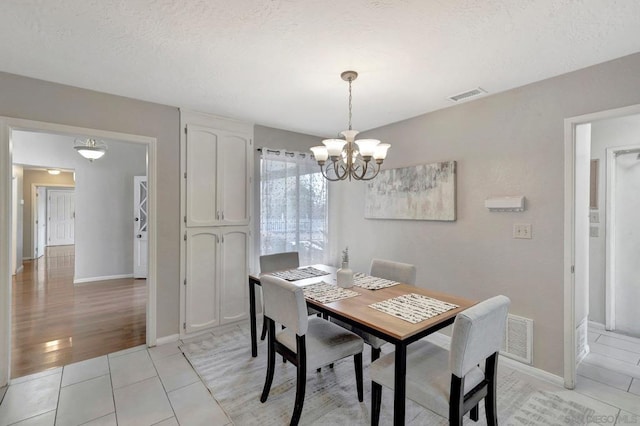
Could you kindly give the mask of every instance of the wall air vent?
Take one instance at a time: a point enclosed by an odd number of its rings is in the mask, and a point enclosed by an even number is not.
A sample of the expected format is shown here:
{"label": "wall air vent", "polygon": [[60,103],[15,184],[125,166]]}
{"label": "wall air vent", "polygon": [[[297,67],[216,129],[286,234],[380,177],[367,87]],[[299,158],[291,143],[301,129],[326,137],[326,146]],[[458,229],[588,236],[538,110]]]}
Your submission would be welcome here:
{"label": "wall air vent", "polygon": [[533,325],[533,320],[528,318],[521,317],[509,314],[507,320],[504,343],[502,347],[501,354],[521,362],[528,364],[532,364]]}
{"label": "wall air vent", "polygon": [[482,95],[487,93],[488,92],[483,89],[479,87],[474,89],[463,92],[449,97],[448,99],[454,102],[458,102],[464,100],[466,100],[470,98]]}

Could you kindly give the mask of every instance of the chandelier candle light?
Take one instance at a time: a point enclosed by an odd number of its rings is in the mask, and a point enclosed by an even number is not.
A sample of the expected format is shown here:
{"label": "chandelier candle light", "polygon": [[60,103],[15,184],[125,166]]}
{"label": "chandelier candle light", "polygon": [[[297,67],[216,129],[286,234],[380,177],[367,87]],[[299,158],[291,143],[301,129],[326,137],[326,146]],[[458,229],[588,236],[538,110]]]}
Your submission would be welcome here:
{"label": "chandelier candle light", "polygon": [[[341,132],[345,139],[329,139],[323,140],[323,145],[312,147],[311,150],[321,169],[322,174],[328,181],[338,181],[347,179],[364,180],[370,180],[376,177],[385,158],[390,145],[375,139],[366,139],[354,140],[359,131],[352,130],[351,120],[352,116],[352,83],[359,75],[354,71],[345,71],[341,74],[341,78],[349,83],[349,111],[348,130]],[[372,161],[375,160],[375,166]],[[326,163],[329,158],[330,162]]]}

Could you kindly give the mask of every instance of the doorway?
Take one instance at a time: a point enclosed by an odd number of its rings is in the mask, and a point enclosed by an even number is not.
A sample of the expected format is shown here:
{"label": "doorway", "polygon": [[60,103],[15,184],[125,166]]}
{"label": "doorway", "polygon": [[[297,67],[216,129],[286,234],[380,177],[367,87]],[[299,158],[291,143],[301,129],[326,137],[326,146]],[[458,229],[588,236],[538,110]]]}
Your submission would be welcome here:
{"label": "doorway", "polygon": [[[640,253],[640,232],[638,232],[638,209],[640,205],[640,145],[607,148],[607,162],[606,185],[607,189],[606,216],[606,242],[605,329],[634,337],[640,338],[640,312],[635,305],[640,298],[640,285],[637,277],[640,276],[640,265],[637,261]],[[635,129],[637,134],[633,140],[640,138],[640,116],[637,116]]]}
{"label": "doorway", "polygon": [[[14,132],[19,131],[49,133],[60,135],[78,135],[84,137],[97,137],[112,140],[118,140],[126,143],[139,144],[145,147],[147,153],[145,158],[146,168],[149,184],[148,204],[149,208],[148,228],[149,251],[148,255],[149,263],[148,278],[145,286],[146,312],[146,344],[154,347],[156,340],[156,332],[155,321],[156,310],[155,297],[156,291],[155,200],[156,154],[157,150],[155,138],[61,125],[8,118],[0,118],[0,173],[5,178],[11,176],[12,153],[10,141]],[[0,386],[8,382],[10,371],[11,331],[10,306],[12,295],[10,275],[3,273],[0,277],[0,342]],[[0,259],[0,270],[9,272],[10,257],[10,247],[11,225],[11,211],[6,207],[11,206],[12,189],[10,185],[6,185],[7,180],[3,178],[0,187],[0,197],[2,201],[0,209],[0,235],[4,245]],[[100,188],[95,188],[94,192],[100,194]],[[130,209],[127,216],[131,218]],[[69,151],[77,156],[74,150]]]}
{"label": "doorway", "polygon": [[[629,401],[634,398],[633,384],[640,381],[634,374],[640,355],[632,352],[640,345],[631,338],[616,335],[605,330],[605,276],[608,283],[612,269],[610,264],[605,269],[605,252],[608,257],[612,252],[605,243],[605,235],[612,235],[609,224],[614,216],[607,207],[613,194],[609,175],[612,169],[606,157],[613,157],[611,147],[627,144],[620,122],[640,114],[640,105],[596,113],[565,120],[565,335],[565,387],[572,389],[580,382],[580,388],[599,395],[602,400],[622,392]],[[588,173],[590,169],[596,173],[596,178]],[[592,168],[593,160],[600,164]],[[579,370],[577,365],[584,360]],[[640,137],[640,119],[638,130]],[[630,367],[624,367],[628,361]]]}

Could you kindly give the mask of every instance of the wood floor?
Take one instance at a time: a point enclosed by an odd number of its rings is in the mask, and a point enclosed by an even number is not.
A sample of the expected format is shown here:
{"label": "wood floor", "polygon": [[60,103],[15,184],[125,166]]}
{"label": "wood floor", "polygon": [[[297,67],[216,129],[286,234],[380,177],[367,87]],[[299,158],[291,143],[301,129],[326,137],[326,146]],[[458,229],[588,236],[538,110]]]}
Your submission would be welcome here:
{"label": "wood floor", "polygon": [[120,279],[93,282],[74,286],[74,246],[47,247],[44,257],[24,263],[24,270],[15,276],[12,285],[12,356],[11,377],[15,378],[118,351],[145,343],[146,337],[146,280]]}

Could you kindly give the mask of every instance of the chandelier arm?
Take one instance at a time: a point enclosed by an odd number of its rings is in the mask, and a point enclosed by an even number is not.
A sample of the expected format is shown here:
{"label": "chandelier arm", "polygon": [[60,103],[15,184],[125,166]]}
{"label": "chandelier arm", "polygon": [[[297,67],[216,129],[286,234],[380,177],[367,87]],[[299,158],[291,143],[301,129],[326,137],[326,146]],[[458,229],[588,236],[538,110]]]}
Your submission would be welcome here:
{"label": "chandelier arm", "polygon": [[373,168],[369,168],[369,162],[364,166],[363,167],[363,172],[358,176],[354,175],[354,179],[359,180],[365,181],[374,179],[378,174],[380,170],[380,163],[379,165],[378,163],[372,176],[366,176],[367,172],[371,170],[374,170]]}
{"label": "chandelier arm", "polygon": [[337,178],[333,178],[329,177],[328,172],[328,170],[330,166],[330,164],[326,164],[326,166],[320,166],[321,173],[323,177],[329,181],[338,181],[341,179]]}
{"label": "chandelier arm", "polygon": [[341,176],[339,168],[339,161],[334,161],[333,163],[334,173],[336,176],[337,180],[341,180],[345,179]]}

